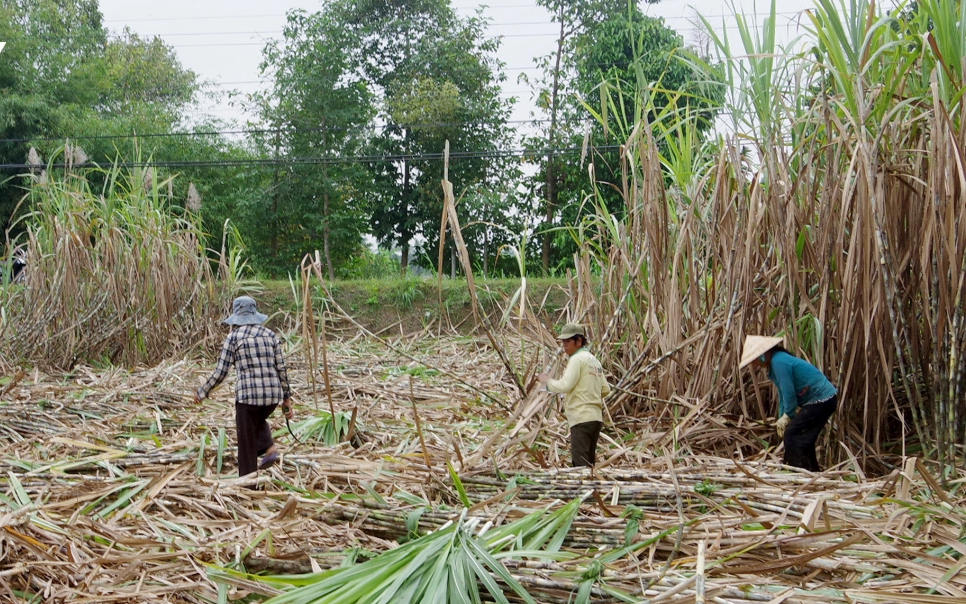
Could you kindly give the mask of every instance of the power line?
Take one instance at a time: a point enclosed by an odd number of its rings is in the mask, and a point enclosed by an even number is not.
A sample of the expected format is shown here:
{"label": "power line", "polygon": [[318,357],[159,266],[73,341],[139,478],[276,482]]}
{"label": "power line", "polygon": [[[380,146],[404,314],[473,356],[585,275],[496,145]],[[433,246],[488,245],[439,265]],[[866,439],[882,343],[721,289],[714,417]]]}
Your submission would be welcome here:
{"label": "power line", "polygon": [[256,18],[262,18],[285,17],[285,14],[280,15],[276,13],[271,14],[245,15],[231,15],[178,17],[160,17],[127,19],[120,19],[104,20],[103,23],[125,23],[142,22],[165,21],[191,21],[212,20],[216,19],[220,20],[233,19]]}
{"label": "power line", "polygon": [[[146,37],[176,37],[222,35],[257,35],[262,36],[283,34],[284,30],[273,29],[273,30],[212,31],[194,32],[146,33],[138,34]],[[550,25],[557,26],[557,22],[550,20],[541,20],[539,21],[518,21],[486,22],[486,28],[503,27],[515,27],[539,25]],[[667,22],[691,21],[696,17],[679,15],[673,16],[659,16],[644,15],[654,19],[661,19]],[[700,15],[708,20],[735,16],[731,14],[720,13],[722,14]],[[789,11],[787,12],[776,12],[776,16],[799,16],[802,11]],[[24,36],[30,38],[39,36]]]}
{"label": "power line", "polygon": [[[226,42],[224,43],[186,44],[168,44],[173,48],[230,47],[260,46],[266,42]],[[560,32],[548,32],[542,33],[503,34],[486,36],[482,39],[489,40],[497,40],[507,38],[543,38],[558,37]],[[671,28],[674,32],[679,34],[688,33],[703,32],[707,30],[702,26],[691,26],[693,27]],[[742,28],[737,24],[724,26],[723,28],[715,28],[715,31],[737,31]]]}
{"label": "power line", "polygon": [[[150,18],[116,19],[103,20],[104,24],[123,24],[141,22],[174,21],[194,21],[211,20],[244,19],[287,18],[287,14],[274,14],[214,16],[167,17]],[[485,8],[538,8],[533,4],[519,4],[517,5],[489,5]],[[645,14],[650,17],[663,19],[667,21],[689,19],[692,17],[674,15],[670,16]],[[790,16],[799,15],[802,11],[776,11],[776,16]],[[719,13],[721,14],[703,15],[707,19],[715,18],[732,17],[734,13]],[[477,7],[454,7],[458,10],[475,10]],[[755,12],[755,16],[766,16],[766,14]]]}
{"label": "power line", "polygon": [[[260,47],[265,45],[267,41],[256,41],[254,42],[221,42],[190,44],[167,43],[167,45],[174,49],[197,48],[239,47],[249,47],[256,46]],[[510,34],[484,37],[485,40],[494,40],[502,38],[532,37],[557,37],[557,33],[550,32],[544,33]],[[64,38],[56,37],[36,37],[39,39],[44,39],[51,41]]]}
{"label": "power line", "polygon": [[[220,82],[207,82],[206,85],[219,86],[243,85],[250,84],[258,84],[271,83],[270,77],[258,80]],[[514,67],[505,66],[500,68],[500,72],[513,71],[535,71],[545,69],[536,65],[530,66],[512,66]],[[590,67],[609,67],[620,66],[619,63],[599,64],[586,65]]]}
{"label": "power line", "polygon": [[[200,32],[181,32],[161,33],[139,34],[145,37],[161,37],[188,36],[227,35],[280,35],[285,32],[282,30],[271,30],[265,31],[249,30],[243,31],[222,31]],[[554,23],[547,21],[522,21],[518,22],[487,23],[487,27],[521,26],[542,25],[551,25]],[[26,37],[38,37],[36,36],[23,36]]]}
{"label": "power line", "polygon": [[[176,32],[166,33],[139,33],[140,36],[148,38],[160,38],[182,36],[247,35],[257,35],[264,36],[282,34],[282,30],[259,31],[255,30],[240,31]],[[145,21],[189,21],[207,19],[221,19],[225,17],[174,17],[170,18],[152,18],[103,21],[107,23],[123,23]],[[510,27],[540,25],[556,25],[556,21],[514,21],[486,23],[487,28],[494,27]],[[200,45],[176,44],[170,46],[183,48],[192,47],[224,46],[228,45],[239,46],[256,45],[260,42],[239,42],[235,43],[216,43]],[[693,22],[694,17],[684,16],[678,16],[644,15],[654,19],[660,19],[666,22],[681,21]],[[486,39],[493,39],[503,37],[521,37],[559,35],[555,33],[526,33],[524,34],[501,34],[490,36]],[[45,35],[26,35],[21,37],[27,39],[42,39],[48,41],[63,39],[67,36]],[[720,18],[734,17],[732,13],[701,15],[706,19],[710,20]],[[250,18],[283,17],[286,15],[269,15],[234,16],[231,18]],[[776,16],[786,16],[790,17],[799,15],[804,11],[788,11],[786,12],[775,12]],[[693,31],[704,29],[701,27],[682,28],[683,31]],[[532,5],[517,5],[521,7],[535,7]],[[738,26],[730,26],[726,29],[733,29]],[[114,38],[122,38],[115,33]]]}
{"label": "power line", "polygon": [[[140,134],[111,134],[70,136],[72,135],[13,138],[0,139],[0,144],[7,143],[17,143],[39,141],[48,141],[70,140],[75,141],[156,138],[195,137],[235,135],[279,134],[292,130],[284,128],[251,128],[249,129],[217,130],[185,132],[148,133]],[[397,128],[407,129],[457,127],[465,127],[490,124],[491,122],[480,121],[476,122],[440,122],[409,124],[394,124]],[[301,132],[320,132],[358,130],[358,126],[327,126],[325,127],[300,127],[296,129]],[[549,122],[549,119],[536,119],[534,120],[508,120],[496,123],[499,125],[541,123]]]}
{"label": "power line", "polygon": [[[165,167],[172,168],[198,167],[295,166],[354,164],[396,163],[407,161],[442,161],[445,153],[439,152],[427,153],[318,157],[240,159],[224,160],[194,160],[135,162],[117,162],[114,166],[121,168]],[[565,156],[583,153],[583,147],[566,147],[564,148],[514,149],[486,151],[450,151],[449,156],[450,160],[465,159],[511,159],[542,158],[548,156]],[[11,170],[15,169],[26,170],[37,169],[39,166],[23,163],[0,164],[0,169]],[[619,150],[619,145],[596,146],[594,150]],[[50,165],[54,168],[68,167],[64,162]]]}
{"label": "power line", "polygon": [[[219,86],[228,86],[254,84],[263,84],[272,82],[271,77],[258,80],[232,81],[222,82],[205,82],[204,85]],[[543,68],[535,65],[533,66],[507,67],[502,67],[500,71],[522,71],[539,70]],[[595,65],[599,67],[600,65]]]}
{"label": "power line", "polygon": [[[256,41],[254,42],[222,42],[190,44],[167,43],[168,46],[175,49],[198,48],[241,47],[247,47],[264,46],[267,41]],[[509,34],[504,34],[485,36],[483,40],[497,40],[507,38],[545,38],[558,37],[559,33],[554,32],[536,33]],[[674,29],[675,33],[687,33],[705,31],[704,27],[690,27]],[[722,30],[735,31],[741,28],[736,24],[724,27]],[[48,37],[48,41],[54,39]]]}

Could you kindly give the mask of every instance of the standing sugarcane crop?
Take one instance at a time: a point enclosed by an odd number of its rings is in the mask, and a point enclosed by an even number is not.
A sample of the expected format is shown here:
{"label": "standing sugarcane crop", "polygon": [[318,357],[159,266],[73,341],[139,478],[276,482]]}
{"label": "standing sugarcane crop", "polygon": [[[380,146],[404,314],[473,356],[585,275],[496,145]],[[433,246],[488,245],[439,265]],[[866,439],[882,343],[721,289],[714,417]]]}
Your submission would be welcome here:
{"label": "standing sugarcane crop", "polygon": [[603,397],[611,392],[600,362],[587,348],[589,344],[582,327],[574,323],[567,323],[562,329],[557,339],[562,341],[564,351],[569,357],[563,376],[556,380],[551,379],[547,373],[541,373],[537,379],[545,385],[549,391],[564,394],[564,411],[570,427],[572,462],[573,467],[584,466],[594,466],[596,461],[596,448],[602,424]]}
{"label": "standing sugarcane crop", "polygon": [[739,369],[751,364],[768,369],[768,377],[777,386],[779,394],[779,418],[775,424],[776,431],[784,442],[784,459],[786,464],[817,472],[821,470],[817,460],[815,444],[823,428],[837,408],[837,390],[823,373],[811,364],[788,353],[782,345],[784,340],[780,337],[746,336]]}
{"label": "standing sugarcane crop", "polygon": [[[294,415],[288,378],[279,340],[275,333],[262,325],[269,317],[258,312],[255,300],[246,295],[234,299],[232,315],[223,321],[233,327],[223,346],[214,372],[195,394],[196,403],[203,401],[226,377],[233,364],[237,370],[235,416],[238,445],[238,464],[239,476],[244,476],[260,469],[265,469],[277,462],[279,455],[277,447],[273,441],[270,427],[266,420],[281,402],[286,419],[291,419]],[[258,465],[257,458],[264,454],[262,462]]]}

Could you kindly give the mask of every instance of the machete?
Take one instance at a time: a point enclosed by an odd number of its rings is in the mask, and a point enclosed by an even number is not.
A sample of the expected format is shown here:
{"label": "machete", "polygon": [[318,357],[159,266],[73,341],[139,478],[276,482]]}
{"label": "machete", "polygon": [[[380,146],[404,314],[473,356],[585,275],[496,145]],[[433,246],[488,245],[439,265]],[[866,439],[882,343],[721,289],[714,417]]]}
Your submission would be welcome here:
{"label": "machete", "polygon": [[285,414],[283,409],[283,415],[285,419],[287,429],[292,438],[299,444],[305,444],[297,438],[292,429],[287,414]]}

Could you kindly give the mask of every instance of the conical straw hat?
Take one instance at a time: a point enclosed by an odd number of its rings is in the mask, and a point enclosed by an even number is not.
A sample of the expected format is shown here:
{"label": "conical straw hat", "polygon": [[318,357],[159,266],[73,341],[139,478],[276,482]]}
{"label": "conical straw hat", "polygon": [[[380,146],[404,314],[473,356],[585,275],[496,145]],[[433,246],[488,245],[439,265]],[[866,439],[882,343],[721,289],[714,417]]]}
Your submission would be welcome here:
{"label": "conical straw hat", "polygon": [[739,364],[739,369],[743,368],[748,365],[760,356],[777,346],[783,343],[783,338],[779,337],[771,337],[748,335],[745,340],[741,360]]}

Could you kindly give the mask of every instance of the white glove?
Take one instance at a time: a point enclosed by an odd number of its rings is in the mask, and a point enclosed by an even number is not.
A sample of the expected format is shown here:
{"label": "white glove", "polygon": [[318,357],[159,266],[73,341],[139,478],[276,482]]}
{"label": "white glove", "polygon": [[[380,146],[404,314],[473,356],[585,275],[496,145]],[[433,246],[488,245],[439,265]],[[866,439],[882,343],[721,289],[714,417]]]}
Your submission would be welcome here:
{"label": "white glove", "polygon": [[783,438],[787,427],[791,421],[791,418],[786,414],[784,414],[776,421],[775,426],[776,431],[779,437]]}

